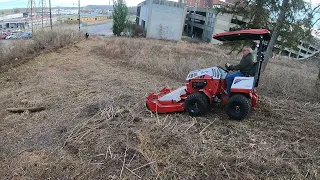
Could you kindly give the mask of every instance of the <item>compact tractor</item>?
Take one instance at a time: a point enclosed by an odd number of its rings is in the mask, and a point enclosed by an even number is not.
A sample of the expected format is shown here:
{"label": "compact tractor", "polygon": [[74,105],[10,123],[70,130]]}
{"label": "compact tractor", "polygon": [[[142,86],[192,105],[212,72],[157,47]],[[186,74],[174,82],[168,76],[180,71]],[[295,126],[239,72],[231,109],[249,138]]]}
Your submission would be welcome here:
{"label": "compact tractor", "polygon": [[146,97],[146,105],[149,110],[154,113],[167,113],[187,111],[192,116],[199,116],[205,114],[211,104],[218,102],[226,105],[226,112],[231,119],[240,120],[244,119],[256,105],[258,101],[258,95],[255,88],[258,87],[262,62],[264,61],[264,57],[263,53],[271,36],[269,31],[265,29],[251,29],[247,30],[243,30],[233,31],[216,34],[213,38],[222,41],[249,40],[255,40],[260,42],[257,51],[257,61],[253,66],[250,73],[245,75],[244,77],[235,77],[231,87],[230,95],[227,95],[226,90],[226,77],[228,73],[227,63],[225,68],[218,66],[191,71],[186,78],[186,85],[175,90],[164,88],[157,94],[153,93]]}

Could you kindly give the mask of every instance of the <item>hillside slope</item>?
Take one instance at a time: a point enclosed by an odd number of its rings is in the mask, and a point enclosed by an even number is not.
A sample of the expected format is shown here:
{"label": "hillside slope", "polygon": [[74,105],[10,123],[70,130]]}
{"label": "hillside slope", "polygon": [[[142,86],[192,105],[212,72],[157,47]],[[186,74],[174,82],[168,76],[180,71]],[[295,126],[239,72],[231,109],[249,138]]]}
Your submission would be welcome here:
{"label": "hillside slope", "polygon": [[[2,102],[0,106],[0,175],[3,179],[15,177],[42,179],[54,178],[65,179],[153,179],[246,179],[275,178],[318,179],[320,172],[319,128],[320,104],[315,101],[303,101],[284,94],[297,92],[281,86],[285,91],[274,92],[265,85],[260,91],[264,94],[255,110],[250,117],[241,122],[229,120],[222,107],[215,105],[205,117],[193,118],[184,113],[156,116],[146,110],[144,99],[149,92],[157,92],[164,86],[176,88],[184,84],[183,73],[192,68],[209,65],[222,64],[229,58],[220,51],[207,46],[182,44],[178,45],[167,42],[140,40],[120,40],[111,38],[104,41],[92,39],[62,49],[56,52],[41,55],[33,60],[0,75],[0,98]],[[35,113],[27,112],[16,115],[5,110],[10,107],[33,107],[35,106],[45,106],[46,110]],[[196,63],[186,59],[192,53],[194,58],[199,58]],[[271,82],[267,75],[263,78],[272,86]],[[196,54],[194,49],[199,50],[205,55]],[[279,69],[287,66],[277,62]],[[300,93],[305,96],[309,95],[309,90]]]}

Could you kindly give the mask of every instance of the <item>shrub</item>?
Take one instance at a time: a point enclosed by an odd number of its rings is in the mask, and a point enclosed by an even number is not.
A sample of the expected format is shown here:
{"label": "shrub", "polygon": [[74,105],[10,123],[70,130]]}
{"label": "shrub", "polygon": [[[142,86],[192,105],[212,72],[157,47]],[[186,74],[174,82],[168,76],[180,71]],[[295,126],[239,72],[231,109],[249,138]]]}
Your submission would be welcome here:
{"label": "shrub", "polygon": [[34,34],[32,39],[26,40],[19,39],[15,40],[5,41],[5,43],[0,44],[1,48],[0,53],[0,67],[6,66],[12,64],[17,64],[22,60],[31,57],[40,53],[40,52],[54,50],[52,49],[60,48],[80,39],[81,35],[77,32],[70,30],[65,30],[63,31],[39,31]]}

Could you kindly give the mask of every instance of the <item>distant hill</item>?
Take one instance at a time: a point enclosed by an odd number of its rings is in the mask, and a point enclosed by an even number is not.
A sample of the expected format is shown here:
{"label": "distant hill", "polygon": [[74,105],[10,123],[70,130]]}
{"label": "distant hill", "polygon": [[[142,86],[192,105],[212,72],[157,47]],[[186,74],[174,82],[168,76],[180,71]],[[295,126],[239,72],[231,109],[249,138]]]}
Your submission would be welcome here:
{"label": "distant hill", "polygon": [[[96,9],[108,9],[108,5],[89,5],[82,8]],[[111,4],[110,9],[113,9],[113,7]]]}
{"label": "distant hill", "polygon": [[[86,8],[94,10],[95,9],[99,9],[108,10],[108,5],[87,5],[89,6],[85,6],[82,8]],[[137,10],[137,6],[130,6],[132,7],[128,7],[128,13],[131,14],[136,14]],[[111,4],[110,9],[111,10],[113,10],[113,6]]]}

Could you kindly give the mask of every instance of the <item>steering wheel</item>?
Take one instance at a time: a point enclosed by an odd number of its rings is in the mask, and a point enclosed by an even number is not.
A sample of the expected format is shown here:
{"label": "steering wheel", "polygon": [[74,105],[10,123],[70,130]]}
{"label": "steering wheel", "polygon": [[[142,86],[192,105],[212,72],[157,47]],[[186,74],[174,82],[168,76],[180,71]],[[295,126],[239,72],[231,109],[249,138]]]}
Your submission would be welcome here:
{"label": "steering wheel", "polygon": [[227,72],[228,72],[230,71],[226,69],[221,67],[222,66],[216,66],[219,68]]}

